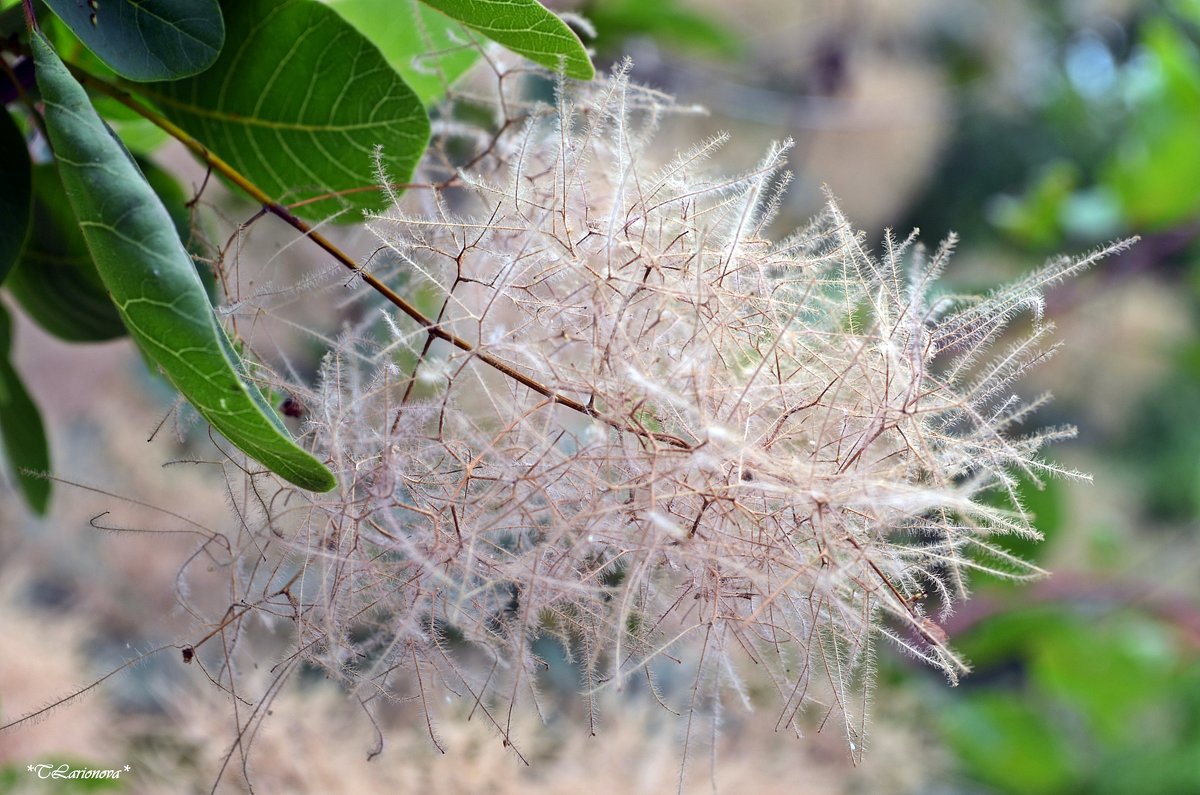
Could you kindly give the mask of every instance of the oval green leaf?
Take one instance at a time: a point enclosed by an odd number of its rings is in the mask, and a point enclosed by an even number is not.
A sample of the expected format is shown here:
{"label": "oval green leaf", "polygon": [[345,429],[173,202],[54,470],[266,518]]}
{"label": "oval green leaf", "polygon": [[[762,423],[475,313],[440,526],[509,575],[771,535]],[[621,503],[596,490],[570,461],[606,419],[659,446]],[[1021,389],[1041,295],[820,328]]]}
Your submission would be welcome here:
{"label": "oval green leaf", "polygon": [[322,0],[373,42],[426,106],[431,105],[444,96],[446,88],[465,73],[479,58],[479,51],[467,43],[459,23],[415,0]]}
{"label": "oval green leaf", "polygon": [[136,81],[172,80],[196,74],[205,70],[215,62],[224,44],[225,28],[218,0],[64,0],[44,0],[55,13],[95,55],[122,77]]}
{"label": "oval green leaf", "polygon": [[[31,231],[17,266],[4,284],[27,314],[45,330],[67,342],[98,342],[125,336],[126,329],[95,266],[54,164],[39,164],[33,168],[33,210]],[[175,179],[151,161],[136,159],[140,169],[170,214],[181,240],[189,238],[190,220],[185,204],[188,197]],[[200,271],[208,294],[212,295],[211,277]]]}
{"label": "oval green leaf", "polygon": [[561,19],[534,0],[421,0],[427,5],[466,25],[510,50],[555,71],[562,69],[568,77],[589,80],[594,77],[595,71],[588,54],[579,38]]}
{"label": "oval green leaf", "polygon": [[5,309],[0,304],[0,438],[12,471],[27,503],[38,515],[46,512],[51,491],[51,481],[31,473],[48,473],[50,469],[49,450],[40,414],[9,360],[11,344],[11,321]]}
{"label": "oval green leaf", "polygon": [[[392,180],[408,181],[429,139],[429,123],[423,105],[374,44],[331,9],[313,0],[229,0],[223,6],[230,36],[216,65],[199,77],[159,84],[145,94],[173,121],[211,149],[281,204],[296,204],[324,196],[297,209],[297,214],[310,219],[325,219],[340,211],[381,207],[385,196],[378,190],[362,190],[378,184],[374,147],[382,147],[382,164]],[[343,196],[330,196],[341,191],[356,191]]]}
{"label": "oval green leaf", "polygon": [[31,165],[27,146],[23,135],[12,117],[0,109],[0,282],[4,282],[6,277],[18,260],[30,227],[32,189],[31,184]]}
{"label": "oval green leaf", "polygon": [[281,421],[256,388],[246,382],[241,364],[217,319],[198,276],[165,207],[147,183],[133,159],[99,117],[82,89],[41,34],[34,34],[32,45],[45,109],[45,126],[57,159],[64,186],[97,269],[131,335],[200,414],[240,450],[299,487],[324,492],[337,485],[330,471],[291,439]]}

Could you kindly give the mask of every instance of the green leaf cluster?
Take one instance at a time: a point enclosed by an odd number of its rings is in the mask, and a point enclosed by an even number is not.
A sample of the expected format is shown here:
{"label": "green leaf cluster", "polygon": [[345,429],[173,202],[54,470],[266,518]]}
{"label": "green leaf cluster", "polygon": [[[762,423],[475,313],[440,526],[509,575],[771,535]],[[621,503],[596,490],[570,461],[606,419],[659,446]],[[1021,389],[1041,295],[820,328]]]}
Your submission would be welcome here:
{"label": "green leaf cluster", "polygon": [[[36,82],[8,87],[18,100],[0,121],[0,281],[11,299],[44,329],[69,342],[93,342],[127,335],[209,423],[251,458],[305,490],[324,491],[337,485],[327,468],[297,443],[249,376],[236,344],[226,336],[189,248],[191,218],[184,189],[148,157],[170,134],[220,170],[227,179],[303,231],[305,219],[353,218],[382,204],[385,194],[373,189],[381,171],[399,182],[409,180],[429,141],[428,110],[478,58],[481,36],[570,77],[589,79],[595,74],[588,54],[569,26],[534,0],[104,0],[41,0],[25,3],[43,30],[6,40],[8,58],[33,61]],[[37,409],[8,360],[8,322],[5,314],[0,363],[0,429],[8,461],[30,506],[41,512],[48,506],[49,481],[29,473],[50,471],[48,448]],[[20,5],[4,10],[5,24],[19,20]],[[31,144],[44,134],[50,158],[44,148]]]}

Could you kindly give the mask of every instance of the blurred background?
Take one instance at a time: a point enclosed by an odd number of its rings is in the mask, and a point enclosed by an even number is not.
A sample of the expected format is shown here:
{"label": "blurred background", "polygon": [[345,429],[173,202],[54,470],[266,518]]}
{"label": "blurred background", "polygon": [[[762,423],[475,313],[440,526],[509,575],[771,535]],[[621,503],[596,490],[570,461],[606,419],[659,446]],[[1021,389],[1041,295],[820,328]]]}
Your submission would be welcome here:
{"label": "blurred background", "polygon": [[[981,581],[944,628],[975,670],[959,687],[882,647],[872,743],[863,766],[852,768],[839,736],[776,736],[770,710],[728,716],[718,758],[718,784],[732,792],[1126,794],[1200,792],[1200,196],[1200,0],[738,0],[575,0],[547,4],[592,20],[599,66],[632,57],[634,79],[710,111],[669,120],[664,144],[682,146],[721,129],[733,135],[724,155],[731,171],[753,165],[771,140],[792,138],[795,181],[775,230],[783,233],[819,209],[826,185],[871,241],[918,226],[929,245],[955,231],[963,238],[947,278],[966,289],[984,290],[1061,253],[1077,255],[1112,239],[1140,235],[1137,246],[1049,295],[1049,311],[1067,348],[1029,379],[1023,392],[1052,391],[1057,398],[1036,424],[1074,423],[1080,436],[1049,451],[1050,457],[1094,476],[1093,485],[1055,482],[1025,495],[1047,540],[1012,546],[1053,573],[1034,585]],[[193,541],[105,534],[88,521],[118,502],[94,491],[60,486],[49,518],[31,519],[7,481],[0,496],[0,697],[6,718],[35,707],[181,632],[172,578]],[[393,732],[387,754],[366,766],[372,727],[320,691],[283,698],[259,740],[258,776],[266,791],[579,792],[673,792],[678,766],[651,713],[620,704],[599,738],[531,739],[539,763],[522,769],[478,723],[441,727],[452,750],[442,758],[418,730]],[[218,482],[147,464],[144,440],[171,407],[171,392],[148,376],[126,343],[71,348],[19,321],[16,362],[42,403],[61,475],[186,511],[201,524],[219,525],[226,504]],[[120,785],[122,791],[206,791],[234,724],[200,681],[181,684],[177,656],[156,658],[33,728],[0,736],[0,793],[34,787],[23,768],[35,756],[112,764],[134,759],[144,774]],[[120,502],[122,526],[152,525],[152,514]],[[687,792],[712,789],[702,776],[688,779]]]}

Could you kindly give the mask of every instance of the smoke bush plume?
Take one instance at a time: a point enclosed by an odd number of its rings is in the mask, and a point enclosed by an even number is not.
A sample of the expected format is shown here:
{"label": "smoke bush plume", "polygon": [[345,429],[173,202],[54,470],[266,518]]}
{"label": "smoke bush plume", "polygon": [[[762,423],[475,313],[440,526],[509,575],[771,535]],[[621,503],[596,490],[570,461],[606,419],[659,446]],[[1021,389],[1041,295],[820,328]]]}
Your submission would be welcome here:
{"label": "smoke bush plume", "polygon": [[[1038,449],[1072,430],[1019,431],[1043,398],[1025,401],[1012,394],[1014,380],[1053,351],[1041,313],[1041,292],[1117,247],[1076,260],[1058,260],[986,296],[953,296],[938,289],[954,240],[928,253],[911,236],[871,251],[832,202],[806,227],[778,241],[764,235],[787,181],[783,143],[747,173],[722,177],[711,161],[724,139],[711,139],[658,164],[650,144],[666,100],[631,84],[620,70],[597,87],[564,91],[553,109],[501,97],[505,122],[488,150],[459,173],[455,189],[409,196],[371,222],[405,294],[415,296],[459,346],[386,311],[344,337],[323,364],[317,389],[305,395],[314,445],[340,478],[337,496],[318,499],[284,489],[270,502],[269,521],[242,541],[237,591],[248,605],[294,620],[298,635],[291,662],[315,663],[345,682],[365,702],[384,695],[420,704],[436,744],[434,707],[450,692],[472,702],[508,741],[514,706],[539,709],[537,639],[555,637],[580,673],[585,699],[638,682],[680,717],[687,743],[731,696],[750,702],[746,670],[774,686],[776,727],[796,730],[834,715],[855,754],[861,752],[875,642],[881,637],[956,679],[966,668],[936,624],[965,594],[971,569],[1022,579],[1040,572],[1003,550],[1003,536],[1038,536],[1015,493],[1016,479],[1066,473],[1038,458]],[[684,688],[660,683],[665,663],[687,678]]]}

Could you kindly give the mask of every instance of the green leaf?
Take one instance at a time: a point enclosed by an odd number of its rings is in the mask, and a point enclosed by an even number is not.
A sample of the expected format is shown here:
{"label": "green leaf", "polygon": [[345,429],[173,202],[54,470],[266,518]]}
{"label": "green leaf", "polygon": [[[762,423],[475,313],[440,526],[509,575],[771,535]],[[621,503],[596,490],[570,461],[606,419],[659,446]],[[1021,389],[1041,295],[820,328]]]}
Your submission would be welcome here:
{"label": "green leaf", "polygon": [[322,0],[379,47],[389,64],[398,71],[424,104],[431,105],[444,95],[445,89],[469,69],[479,58],[479,50],[469,45],[460,25],[444,15],[413,0]]}
{"label": "green leaf", "polygon": [[[54,164],[40,164],[33,169],[33,222],[31,232],[18,264],[4,284],[28,315],[47,331],[68,342],[97,342],[125,336],[126,329],[97,271]],[[137,163],[147,180],[167,209],[181,239],[189,238],[190,220],[185,204],[187,196],[172,176],[152,162],[138,158]],[[211,295],[213,285],[205,281],[206,293]],[[201,271],[202,282],[207,275]]]}
{"label": "green leaf", "polygon": [[54,164],[42,164],[35,167],[33,173],[33,226],[19,263],[5,284],[27,314],[43,328],[61,339],[74,342],[102,341],[124,336],[126,329],[97,271]]}
{"label": "green leaf", "polygon": [[90,50],[66,23],[56,15],[47,13],[42,15],[39,24],[42,32],[50,42],[62,59],[100,78],[115,82],[117,74],[109,65]]}
{"label": "green leaf", "polygon": [[183,187],[174,176],[151,160],[138,156],[134,156],[134,161],[146,180],[165,207],[181,241],[187,242],[191,235],[191,218],[187,205],[189,198]]}
{"label": "green leaf", "polygon": [[594,76],[595,71],[587,52],[577,35],[560,19],[535,0],[421,0],[426,4],[463,23],[510,50],[556,71],[562,67],[567,76],[590,81]]}
{"label": "green leaf", "polygon": [[179,236],[192,257],[194,266],[211,303],[217,303],[218,287],[213,271],[205,261],[206,254],[202,240],[196,239],[199,233],[193,227],[193,216],[188,204],[191,197],[174,175],[147,158],[135,155],[134,159],[148,183],[165,206]]}
{"label": "green leaf", "polygon": [[[230,0],[223,5],[230,36],[218,62],[201,77],[159,84],[147,93],[169,117],[281,203],[294,203],[341,191],[378,185],[374,159],[374,147],[382,146],[382,164],[392,180],[408,180],[429,139],[429,123],[421,101],[371,42],[331,9],[312,0]],[[297,210],[302,217],[321,219],[345,209],[379,208],[384,201],[381,192],[373,190],[313,202]]]}
{"label": "green leaf", "polygon": [[619,51],[624,44],[624,39],[637,36],[651,38],[656,44],[674,45],[675,47],[723,57],[736,57],[741,49],[739,39],[720,23],[701,12],[680,6],[678,0],[658,0],[650,4],[644,0],[607,0],[592,4],[586,11],[598,34],[597,45],[608,51]]}
{"label": "green leaf", "polygon": [[12,117],[0,109],[0,186],[0,282],[4,282],[6,277],[18,260],[30,226],[32,188],[31,183],[31,165],[25,139]]}
{"label": "green leaf", "polygon": [[241,364],[215,315],[191,261],[166,210],[116,136],[104,126],[87,97],[43,36],[35,34],[32,42],[38,81],[45,106],[45,125],[59,165],[63,184],[99,273],[132,336],[201,415],[242,451],[299,487],[324,492],[337,485],[331,473],[291,439],[281,421],[256,388],[246,384]]}
{"label": "green leaf", "polygon": [[213,64],[221,50],[225,39],[225,29],[218,0],[44,0],[93,53],[120,75],[130,80],[149,81],[177,79],[202,72]]}
{"label": "green leaf", "polygon": [[46,512],[51,491],[51,481],[24,471],[47,472],[51,469],[48,446],[39,412],[9,360],[11,345],[11,320],[0,304],[0,435],[6,455],[16,479],[29,506],[40,515]]}

